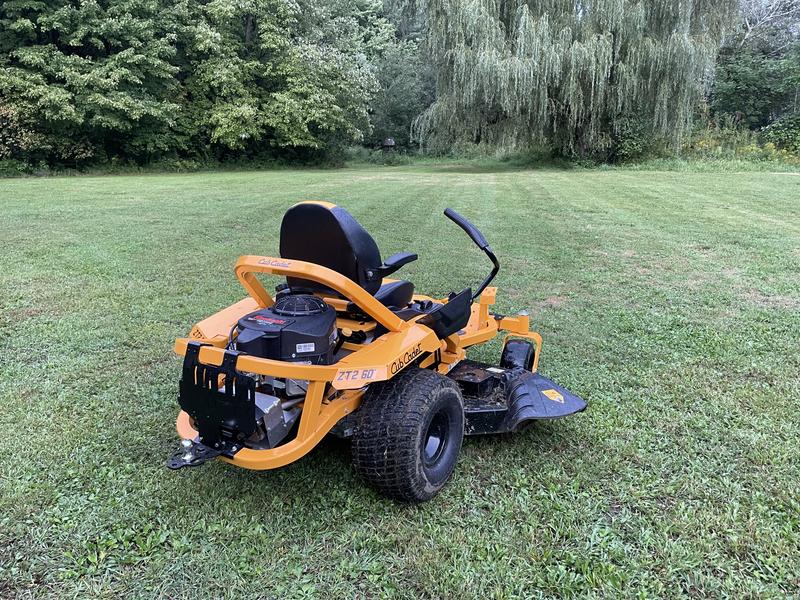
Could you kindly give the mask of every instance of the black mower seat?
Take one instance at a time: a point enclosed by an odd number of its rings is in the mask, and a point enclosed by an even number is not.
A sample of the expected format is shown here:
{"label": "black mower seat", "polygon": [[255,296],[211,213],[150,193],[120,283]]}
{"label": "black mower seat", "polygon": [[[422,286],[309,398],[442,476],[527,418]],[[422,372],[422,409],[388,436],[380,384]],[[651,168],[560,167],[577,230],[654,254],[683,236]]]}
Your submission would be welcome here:
{"label": "black mower seat", "polygon": [[[393,309],[400,309],[405,307],[411,302],[414,291],[414,285],[410,281],[404,280],[398,280],[384,283],[374,295],[375,298],[384,305]],[[347,307],[347,312],[356,312],[356,307],[351,303]]]}
{"label": "black mower seat", "polygon": [[[405,306],[411,299],[414,288],[410,281],[398,281],[381,285],[383,278],[416,259],[418,255],[410,253],[398,253],[382,261],[377,244],[367,231],[344,209],[327,202],[308,201],[294,205],[285,214],[280,229],[280,254],[282,258],[301,260],[329,268],[351,279],[387,306]],[[290,289],[300,289],[313,292],[333,293],[320,283],[289,276],[286,281]]]}

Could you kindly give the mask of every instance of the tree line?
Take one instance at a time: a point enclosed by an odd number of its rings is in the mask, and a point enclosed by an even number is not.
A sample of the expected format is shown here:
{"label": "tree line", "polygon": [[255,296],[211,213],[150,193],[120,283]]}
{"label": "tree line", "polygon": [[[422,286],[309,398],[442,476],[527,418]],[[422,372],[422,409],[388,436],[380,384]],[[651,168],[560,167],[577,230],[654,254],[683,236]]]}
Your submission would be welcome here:
{"label": "tree line", "polygon": [[710,110],[720,119],[727,119],[735,125],[759,131],[766,142],[775,144],[800,156],[800,0],[743,0],[736,26],[725,39],[717,60],[715,82],[709,98]]}
{"label": "tree line", "polygon": [[755,128],[775,127],[797,113],[798,79],[797,0],[699,0],[677,3],[667,0],[502,0],[494,2],[475,0],[10,0],[0,2],[0,160],[71,167],[115,162],[147,164],[171,158],[217,161],[275,156],[318,161],[356,143],[371,146],[390,136],[401,146],[448,154],[471,144],[513,149],[545,145],[559,154],[623,158],[640,139],[678,148],[704,108]]}

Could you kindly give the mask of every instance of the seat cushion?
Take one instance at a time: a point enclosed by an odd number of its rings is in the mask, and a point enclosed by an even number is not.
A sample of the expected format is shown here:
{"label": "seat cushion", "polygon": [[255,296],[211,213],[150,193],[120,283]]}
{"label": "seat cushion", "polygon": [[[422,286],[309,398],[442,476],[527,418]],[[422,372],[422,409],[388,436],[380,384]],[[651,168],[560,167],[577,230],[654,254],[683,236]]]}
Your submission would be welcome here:
{"label": "seat cushion", "polygon": [[[397,280],[382,284],[378,291],[373,296],[384,305],[391,309],[400,309],[405,307],[411,302],[414,291],[414,285],[410,281],[402,280]],[[357,313],[361,310],[351,301],[347,306],[347,313]]]}
{"label": "seat cushion", "polygon": [[378,291],[374,295],[375,298],[387,307],[396,308],[402,308],[406,306],[411,302],[414,291],[414,286],[410,281],[404,280],[398,280],[382,284]]}

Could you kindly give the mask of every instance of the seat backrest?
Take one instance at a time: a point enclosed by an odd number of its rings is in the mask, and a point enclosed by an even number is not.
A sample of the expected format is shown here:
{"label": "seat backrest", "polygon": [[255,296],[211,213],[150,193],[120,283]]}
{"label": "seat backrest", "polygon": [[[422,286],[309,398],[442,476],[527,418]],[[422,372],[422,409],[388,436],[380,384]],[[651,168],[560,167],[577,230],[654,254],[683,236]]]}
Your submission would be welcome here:
{"label": "seat backrest", "polygon": [[[308,201],[294,205],[284,215],[280,232],[280,254],[282,258],[301,260],[329,268],[351,279],[372,295],[380,288],[381,280],[369,281],[366,271],[379,267],[382,263],[378,246],[370,235],[346,210],[331,203]],[[287,281],[290,288],[302,288],[314,291],[329,291],[322,284],[290,276]]]}

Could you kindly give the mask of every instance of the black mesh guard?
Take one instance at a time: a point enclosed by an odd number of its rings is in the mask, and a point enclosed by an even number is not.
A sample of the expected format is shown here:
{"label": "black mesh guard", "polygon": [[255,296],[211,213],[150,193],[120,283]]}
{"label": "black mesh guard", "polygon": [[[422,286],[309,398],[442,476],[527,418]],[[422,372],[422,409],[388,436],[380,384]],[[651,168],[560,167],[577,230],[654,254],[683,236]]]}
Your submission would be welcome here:
{"label": "black mesh guard", "polygon": [[326,312],[327,306],[323,300],[312,295],[297,294],[284,296],[276,301],[272,309],[274,313],[284,316],[299,316],[314,315]]}
{"label": "black mesh guard", "polygon": [[[256,431],[255,379],[236,371],[236,363],[239,353],[235,351],[226,351],[222,363],[219,367],[204,364],[199,361],[199,354],[201,347],[208,344],[192,341],[188,343],[183,365],[183,375],[179,385],[179,404],[193,419],[202,443],[230,455],[241,449],[243,441]],[[219,387],[220,375],[224,378],[223,386]]]}

